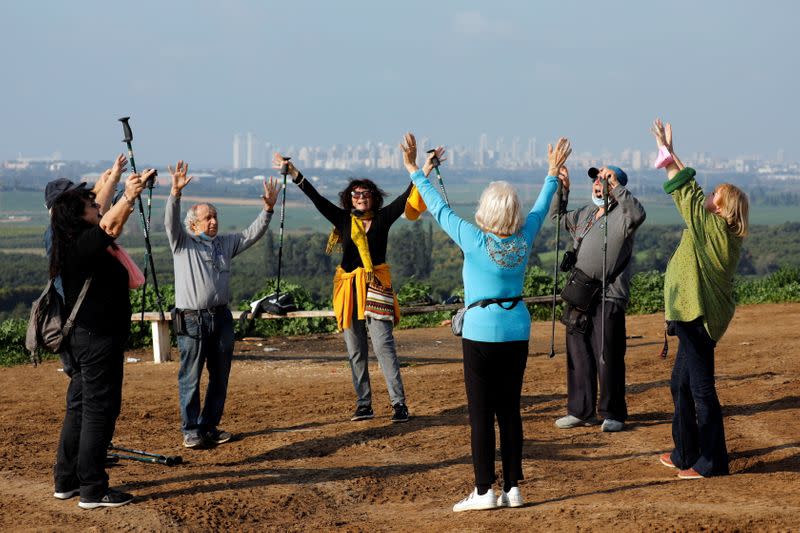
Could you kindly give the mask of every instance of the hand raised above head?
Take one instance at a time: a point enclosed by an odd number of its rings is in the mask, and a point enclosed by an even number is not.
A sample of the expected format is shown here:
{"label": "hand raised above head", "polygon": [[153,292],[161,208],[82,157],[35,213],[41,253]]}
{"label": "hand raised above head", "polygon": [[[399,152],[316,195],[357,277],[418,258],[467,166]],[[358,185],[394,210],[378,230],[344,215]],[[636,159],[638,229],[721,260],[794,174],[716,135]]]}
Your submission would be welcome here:
{"label": "hand raised above head", "polygon": [[657,118],[653,123],[651,127],[651,132],[654,136],[659,147],[663,146],[671,153],[673,153],[672,136],[672,131],[671,124],[669,123],[664,124],[660,118]]}
{"label": "hand raised above head", "polygon": [[148,179],[152,177],[155,172],[152,168],[141,174],[131,174],[126,181],[124,195],[128,202],[132,203],[140,194],[146,185]]}
{"label": "hand raised above head", "polygon": [[115,180],[119,180],[121,176],[127,169],[126,164],[127,166],[128,161],[124,154],[118,155],[109,171],[110,171],[110,177]]}
{"label": "hand raised above head", "polygon": [[[448,159],[445,157],[446,149],[442,146],[438,146],[427,154],[426,162],[423,166],[423,174],[427,177],[434,168]],[[434,166],[434,158],[438,159],[438,164]]]}
{"label": "hand raised above head", "polygon": [[563,190],[569,190],[570,186],[569,172],[567,166],[562,166],[560,169],[557,177],[561,182]]}
{"label": "hand raised above head", "polygon": [[265,209],[272,211],[277,201],[280,186],[278,181],[275,177],[270,176],[268,181],[264,179],[263,185],[264,189],[264,193],[261,197],[265,205]]}
{"label": "hand raised above head", "polygon": [[403,140],[400,145],[400,148],[403,154],[404,165],[409,172],[410,173],[416,172],[418,168],[416,161],[417,155],[417,149],[415,136],[411,132],[407,132],[404,136]]}
{"label": "hand raised above head", "polygon": [[182,190],[193,178],[193,176],[187,177],[188,168],[188,164],[182,160],[179,160],[176,165],[175,169],[173,171],[172,167],[168,166],[168,170],[172,177],[172,194],[176,195],[180,194]]}
{"label": "hand raised above head", "polygon": [[548,175],[553,176],[558,176],[560,169],[565,163],[572,151],[570,142],[567,138],[563,137],[558,139],[555,149],[548,143],[548,158],[549,164]]}
{"label": "hand raised above head", "polygon": [[274,152],[272,160],[272,168],[279,170],[283,168],[284,163],[288,165],[287,167],[288,171],[288,175],[291,175],[294,181],[298,177],[299,173],[298,169],[294,165],[291,160],[287,160],[285,156],[277,152]]}

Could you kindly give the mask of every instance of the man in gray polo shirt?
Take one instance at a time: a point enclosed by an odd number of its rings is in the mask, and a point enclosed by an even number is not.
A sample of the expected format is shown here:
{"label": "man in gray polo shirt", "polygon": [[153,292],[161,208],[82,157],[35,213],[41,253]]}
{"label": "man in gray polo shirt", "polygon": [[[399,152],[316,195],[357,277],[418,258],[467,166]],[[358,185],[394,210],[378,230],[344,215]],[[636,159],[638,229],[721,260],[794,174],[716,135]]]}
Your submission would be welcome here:
{"label": "man in gray polo shirt", "polygon": [[[599,298],[586,313],[586,328],[583,333],[568,326],[566,337],[568,394],[567,415],[556,420],[556,426],[563,429],[596,424],[595,411],[603,419],[602,430],[607,432],[622,431],[627,415],[625,392],[625,364],[626,340],[625,311],[629,298],[630,265],[636,229],[644,222],[646,215],[644,208],[626,187],[628,179],[624,171],[615,166],[590,168],[588,174],[592,182],[591,203],[571,212],[566,209],[569,192],[569,177],[565,167],[561,167],[566,179],[559,182],[559,188],[551,203],[551,217],[554,221],[560,209],[562,229],[568,231],[577,254],[575,266],[594,280],[603,280],[604,223],[608,225],[606,264],[607,281],[605,316]],[[604,218],[603,181],[608,183],[609,206],[608,215]],[[604,351],[601,330],[603,321],[605,326]]]}
{"label": "man in gray polo shirt", "polygon": [[[234,341],[234,330],[231,312],[228,307],[231,299],[230,272],[232,258],[246,250],[265,234],[278,196],[278,182],[273,179],[264,182],[263,209],[253,223],[242,232],[219,235],[216,207],[207,203],[196,204],[189,208],[183,226],[180,220],[180,201],[182,190],[193,178],[187,176],[188,165],[180,160],[174,169],[168,169],[172,175],[172,189],[166,205],[165,221],[166,231],[173,256],[175,280],[175,302],[177,311],[178,345],[180,351],[179,396],[184,447],[195,448],[224,443],[232,438],[231,434],[218,428],[223,412],[232,360]],[[209,379],[202,411],[200,407],[200,379],[204,364],[208,369]]]}

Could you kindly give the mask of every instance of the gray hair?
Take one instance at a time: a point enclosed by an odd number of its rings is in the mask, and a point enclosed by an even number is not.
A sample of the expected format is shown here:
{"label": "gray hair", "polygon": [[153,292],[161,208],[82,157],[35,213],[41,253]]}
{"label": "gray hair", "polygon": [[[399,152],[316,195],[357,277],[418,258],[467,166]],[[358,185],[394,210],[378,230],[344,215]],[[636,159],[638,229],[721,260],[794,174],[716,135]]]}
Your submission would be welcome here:
{"label": "gray hair", "polygon": [[197,209],[202,206],[207,206],[207,208],[215,214],[217,214],[217,209],[213,204],[207,203],[200,203],[192,206],[188,209],[184,221],[184,225],[187,232],[194,235],[193,225],[198,221]]}
{"label": "gray hair", "polygon": [[494,181],[483,191],[475,217],[477,225],[484,231],[499,235],[511,235],[519,231],[523,224],[521,205],[516,189],[506,181]]}

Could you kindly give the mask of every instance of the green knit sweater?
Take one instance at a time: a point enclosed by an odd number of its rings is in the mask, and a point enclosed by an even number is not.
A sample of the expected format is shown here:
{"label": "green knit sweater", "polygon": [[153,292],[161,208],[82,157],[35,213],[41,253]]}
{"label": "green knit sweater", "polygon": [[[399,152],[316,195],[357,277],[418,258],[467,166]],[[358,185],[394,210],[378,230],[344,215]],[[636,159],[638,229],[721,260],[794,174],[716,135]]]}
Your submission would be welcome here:
{"label": "green knit sweater", "polygon": [[664,191],[672,195],[677,208],[687,227],[683,232],[680,242],[667,266],[664,287],[666,319],[687,322],[702,316],[705,327],[711,338],[717,341],[723,336],[735,312],[735,303],[733,297],[733,278],[740,255],[742,238],[731,233],[725,220],[705,209],[705,195],[694,178],[696,172],[693,168],[686,167],[670,180],[664,183]]}

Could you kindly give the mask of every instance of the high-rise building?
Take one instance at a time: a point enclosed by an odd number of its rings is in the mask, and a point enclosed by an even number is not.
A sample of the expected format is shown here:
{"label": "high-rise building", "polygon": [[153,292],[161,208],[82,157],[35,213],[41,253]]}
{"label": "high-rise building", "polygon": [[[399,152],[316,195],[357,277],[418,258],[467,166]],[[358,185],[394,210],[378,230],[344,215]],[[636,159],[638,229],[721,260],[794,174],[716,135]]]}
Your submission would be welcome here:
{"label": "high-rise building", "polygon": [[536,159],[537,155],[537,138],[528,138],[528,145],[527,152],[526,156],[527,162],[530,165],[534,163]]}
{"label": "high-rise building", "polygon": [[242,135],[239,133],[235,133],[233,139],[233,169],[236,170],[240,169],[242,166]]}
{"label": "high-rise building", "polygon": [[478,150],[477,157],[477,166],[480,168],[484,168],[486,163],[486,157],[488,150],[488,138],[487,134],[483,133],[480,137]]}
{"label": "high-rise building", "polygon": [[257,142],[256,135],[249,131],[246,135],[246,163],[245,168],[255,168],[256,164],[257,152]]}

